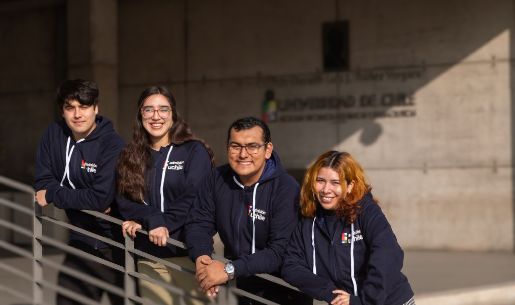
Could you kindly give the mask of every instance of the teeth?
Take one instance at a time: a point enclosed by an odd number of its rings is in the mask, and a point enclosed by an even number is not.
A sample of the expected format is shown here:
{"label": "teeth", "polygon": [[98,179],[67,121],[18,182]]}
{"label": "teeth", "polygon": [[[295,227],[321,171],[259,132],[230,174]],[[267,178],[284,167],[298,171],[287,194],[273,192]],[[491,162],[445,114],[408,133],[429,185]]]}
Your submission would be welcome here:
{"label": "teeth", "polygon": [[320,196],[321,201],[324,202],[331,202],[334,197],[332,197]]}

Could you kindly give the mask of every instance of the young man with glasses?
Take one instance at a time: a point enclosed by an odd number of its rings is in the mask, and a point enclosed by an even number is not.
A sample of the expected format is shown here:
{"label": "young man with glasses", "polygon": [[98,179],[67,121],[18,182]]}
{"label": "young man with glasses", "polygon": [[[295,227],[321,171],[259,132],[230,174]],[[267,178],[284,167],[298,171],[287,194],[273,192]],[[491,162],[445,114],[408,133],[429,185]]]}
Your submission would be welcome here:
{"label": "young man with glasses", "polygon": [[[238,287],[259,296],[281,304],[302,303],[303,297],[291,290],[254,276],[261,273],[277,274],[281,266],[283,253],[297,222],[298,214],[299,187],[296,181],[283,170],[278,154],[274,152],[269,128],[263,121],[252,117],[238,119],[229,127],[227,139],[227,153],[228,163],[214,170],[200,186],[197,198],[188,219],[186,230],[186,240],[190,256],[196,262],[196,277],[203,291],[210,296],[215,296],[219,285],[236,278]],[[213,235],[218,232],[224,245],[225,256],[229,261],[225,263],[211,258],[213,250]],[[257,304],[247,298],[239,297],[239,304]],[[311,300],[304,300],[307,305]]]}
{"label": "young man with glasses", "polygon": [[[63,117],[49,126],[42,138],[37,151],[35,183],[36,201],[42,208],[52,202],[56,208],[64,209],[71,224],[93,233],[112,239],[113,233],[110,223],[82,212],[81,209],[109,213],[115,194],[115,168],[118,155],[124,145],[122,140],[115,131],[111,122],[106,118],[98,115],[98,89],[94,82],[78,79],[64,81],[58,89],[56,101]],[[109,284],[123,287],[123,276],[120,272],[86,258],[67,253],[63,265],[82,274],[95,277]],[[107,244],[99,240],[74,231],[70,230],[69,245],[82,251],[106,260],[121,263],[120,258],[113,256],[116,252]],[[101,282],[94,285],[87,281],[81,280],[65,272],[60,272],[58,276],[58,284],[67,290],[99,302],[105,291]],[[80,304],[83,303],[59,293],[56,301],[57,305]],[[112,305],[123,304],[123,298],[108,292]]]}

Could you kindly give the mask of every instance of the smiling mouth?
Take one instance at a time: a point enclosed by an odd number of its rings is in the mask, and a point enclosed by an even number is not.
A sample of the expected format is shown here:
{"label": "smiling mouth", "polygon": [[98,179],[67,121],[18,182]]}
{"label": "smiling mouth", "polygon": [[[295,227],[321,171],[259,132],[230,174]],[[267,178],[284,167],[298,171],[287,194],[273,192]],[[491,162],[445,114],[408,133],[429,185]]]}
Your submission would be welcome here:
{"label": "smiling mouth", "polygon": [[250,165],[253,163],[250,161],[238,161],[238,164],[243,165]]}
{"label": "smiling mouth", "polygon": [[332,201],[335,197],[325,196],[319,196],[321,203],[328,203]]}

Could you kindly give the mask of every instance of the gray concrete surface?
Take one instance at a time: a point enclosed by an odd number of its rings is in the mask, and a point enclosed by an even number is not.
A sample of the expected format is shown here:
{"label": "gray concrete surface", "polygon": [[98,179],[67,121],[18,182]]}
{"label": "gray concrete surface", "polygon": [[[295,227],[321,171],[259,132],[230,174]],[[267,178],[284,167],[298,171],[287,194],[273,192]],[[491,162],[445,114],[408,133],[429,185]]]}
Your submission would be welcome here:
{"label": "gray concrete surface", "polygon": [[[452,305],[515,305],[515,254],[509,253],[480,253],[433,251],[406,251],[404,271],[411,283],[416,294],[416,301],[418,305]],[[31,288],[30,283],[18,278],[7,272],[0,272],[0,284],[15,289],[30,296]],[[24,305],[29,303],[6,292],[0,292],[0,305]],[[0,261],[29,272],[31,264],[27,259],[15,258],[4,258]],[[53,270],[45,269],[45,279],[49,281],[55,281],[57,275]],[[54,295],[46,290],[45,295],[45,303],[54,304]],[[63,258],[59,255],[51,255],[57,262]],[[103,304],[108,304],[105,299]]]}

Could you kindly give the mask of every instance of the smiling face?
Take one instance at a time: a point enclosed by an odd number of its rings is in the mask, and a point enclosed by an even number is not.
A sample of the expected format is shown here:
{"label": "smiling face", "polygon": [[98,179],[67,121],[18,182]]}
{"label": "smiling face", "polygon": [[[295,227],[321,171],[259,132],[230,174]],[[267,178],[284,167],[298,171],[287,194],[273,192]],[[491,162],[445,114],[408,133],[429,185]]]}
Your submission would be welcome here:
{"label": "smiling face", "polygon": [[95,119],[98,112],[98,105],[85,105],[81,104],[76,100],[71,100],[64,103],[62,110],[62,115],[67,125],[71,130],[75,140],[77,141],[86,137],[93,131],[96,126]]}
{"label": "smiling face", "polygon": [[315,182],[315,190],[318,201],[322,207],[327,210],[337,210],[338,204],[347,194],[351,192],[353,187],[354,183],[352,182],[348,184],[345,181],[341,182],[340,177],[336,171],[329,167],[322,167],[318,172]]}
{"label": "smiling face", "polygon": [[[227,151],[229,164],[233,171],[237,174],[244,185],[249,186],[257,182],[261,176],[266,164],[266,160],[271,157],[273,149],[272,143],[264,143],[263,136],[263,130],[258,126],[254,126],[254,127],[237,131],[231,128]],[[240,146],[239,151],[230,148],[232,146],[237,146]],[[249,147],[260,146],[255,152]],[[250,148],[240,147],[242,146],[247,146]]]}
{"label": "smiling face", "polygon": [[143,127],[149,135],[150,140],[153,148],[157,149],[170,143],[169,132],[173,124],[172,113],[173,110],[167,98],[160,94],[155,94],[146,98],[143,103],[141,109],[141,115]]}

